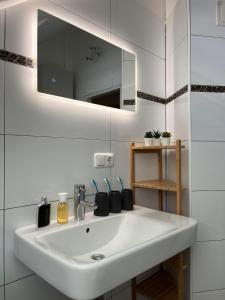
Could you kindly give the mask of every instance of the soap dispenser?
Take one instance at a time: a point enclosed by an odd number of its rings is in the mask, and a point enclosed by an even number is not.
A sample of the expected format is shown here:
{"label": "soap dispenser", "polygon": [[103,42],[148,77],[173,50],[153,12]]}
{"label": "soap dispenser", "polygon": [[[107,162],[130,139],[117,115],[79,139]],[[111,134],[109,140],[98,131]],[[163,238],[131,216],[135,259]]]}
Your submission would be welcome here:
{"label": "soap dispenser", "polygon": [[64,224],[68,223],[68,208],[67,197],[68,193],[58,193],[58,197],[59,201],[57,208],[57,222],[60,224]]}
{"label": "soap dispenser", "polygon": [[48,203],[46,195],[41,198],[41,202],[38,206],[37,209],[37,227],[39,228],[47,226],[50,224],[50,211],[51,205],[52,204]]}

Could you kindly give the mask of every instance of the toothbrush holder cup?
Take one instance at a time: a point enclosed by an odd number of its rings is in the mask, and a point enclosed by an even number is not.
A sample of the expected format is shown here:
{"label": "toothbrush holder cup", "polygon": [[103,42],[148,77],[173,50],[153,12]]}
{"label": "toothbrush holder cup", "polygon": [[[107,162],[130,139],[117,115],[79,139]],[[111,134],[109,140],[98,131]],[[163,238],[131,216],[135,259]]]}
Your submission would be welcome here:
{"label": "toothbrush holder cup", "polygon": [[99,216],[108,216],[109,214],[109,197],[108,193],[101,192],[97,192],[95,198],[95,203],[97,207],[94,211],[94,215]]}
{"label": "toothbrush holder cup", "polygon": [[119,213],[121,212],[122,200],[121,192],[119,191],[110,191],[109,194],[109,209],[110,213]]}
{"label": "toothbrush holder cup", "polygon": [[127,210],[125,211],[133,210],[133,191],[130,189],[123,189],[121,193],[122,197],[122,210]]}

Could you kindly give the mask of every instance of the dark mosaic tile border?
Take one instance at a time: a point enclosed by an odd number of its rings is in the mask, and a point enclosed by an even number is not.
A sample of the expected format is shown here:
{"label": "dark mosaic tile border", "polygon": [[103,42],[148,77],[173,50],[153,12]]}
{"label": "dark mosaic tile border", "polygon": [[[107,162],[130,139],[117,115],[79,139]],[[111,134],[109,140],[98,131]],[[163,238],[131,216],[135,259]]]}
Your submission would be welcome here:
{"label": "dark mosaic tile border", "polygon": [[162,103],[160,104],[165,104],[165,99],[160,97],[159,97],[149,94],[138,91],[137,92],[137,97],[143,99],[148,100],[153,102]]}
{"label": "dark mosaic tile border", "polygon": [[123,101],[123,105],[135,105],[135,99],[124,99]]}
{"label": "dark mosaic tile border", "polygon": [[[28,67],[33,68],[34,64],[33,59],[14,53],[1,49],[0,50],[0,60],[2,60],[17,64]],[[158,103],[165,104],[167,104],[184,94],[188,91],[188,85],[186,85],[178,91],[174,93],[174,94],[167,98],[163,98],[149,94],[139,91],[137,91],[137,97],[143,99]],[[225,93],[225,86],[207,85],[198,85],[192,84],[191,87],[191,91],[194,92],[220,93]],[[135,105],[135,99],[125,99],[123,103],[125,104],[123,105]]]}
{"label": "dark mosaic tile border", "polygon": [[188,91],[188,85],[186,85],[178,91],[171,95],[170,97],[166,98],[162,98],[145,93],[143,93],[139,91],[137,93],[137,97],[147,100],[163,104],[166,104],[174,100],[184,94]]}
{"label": "dark mosaic tile border", "polygon": [[2,60],[17,64],[22,65],[24,66],[33,68],[34,66],[33,60],[30,58],[17,54],[4,50],[0,49],[0,60]]}
{"label": "dark mosaic tile border", "polygon": [[195,92],[199,92],[216,93],[225,93],[225,86],[208,85],[193,85],[195,84],[191,85],[191,91]]}
{"label": "dark mosaic tile border", "polygon": [[187,92],[188,92],[188,85],[186,85],[178,91],[173,94],[169,97],[165,99],[165,104],[167,104],[172,101],[179,97]]}

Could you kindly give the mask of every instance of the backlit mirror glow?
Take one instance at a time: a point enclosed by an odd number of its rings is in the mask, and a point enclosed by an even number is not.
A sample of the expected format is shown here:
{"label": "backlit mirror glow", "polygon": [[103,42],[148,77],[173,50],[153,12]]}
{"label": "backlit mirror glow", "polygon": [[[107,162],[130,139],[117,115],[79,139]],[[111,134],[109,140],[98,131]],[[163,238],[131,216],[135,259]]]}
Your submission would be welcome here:
{"label": "backlit mirror glow", "polygon": [[37,87],[39,92],[87,102],[114,108],[131,111],[135,111],[136,95],[136,56],[131,53],[87,32],[41,10],[38,10],[38,64],[37,68],[38,76],[38,80]]}

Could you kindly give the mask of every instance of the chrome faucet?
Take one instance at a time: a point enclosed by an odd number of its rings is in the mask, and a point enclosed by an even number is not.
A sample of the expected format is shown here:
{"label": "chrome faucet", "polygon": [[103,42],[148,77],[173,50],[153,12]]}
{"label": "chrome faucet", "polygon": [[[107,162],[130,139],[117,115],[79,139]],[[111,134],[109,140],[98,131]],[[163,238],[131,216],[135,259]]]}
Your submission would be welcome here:
{"label": "chrome faucet", "polygon": [[93,208],[94,209],[98,207],[95,204],[85,201],[85,192],[86,194],[85,185],[83,184],[76,184],[74,187],[74,216],[75,220],[80,221],[85,219],[85,207]]}

